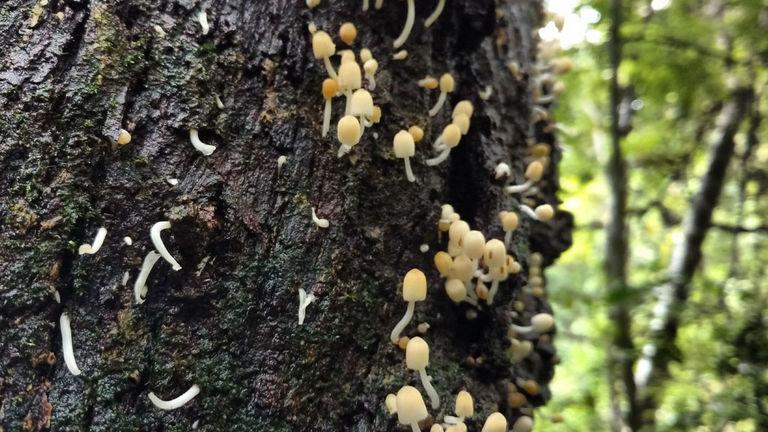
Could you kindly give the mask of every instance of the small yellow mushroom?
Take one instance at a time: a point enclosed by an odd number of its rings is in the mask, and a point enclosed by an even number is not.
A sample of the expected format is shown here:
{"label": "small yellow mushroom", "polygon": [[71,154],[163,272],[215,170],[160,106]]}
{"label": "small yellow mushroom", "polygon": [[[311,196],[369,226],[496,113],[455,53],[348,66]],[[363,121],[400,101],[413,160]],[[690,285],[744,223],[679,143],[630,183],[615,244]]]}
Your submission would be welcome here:
{"label": "small yellow mushroom", "polygon": [[411,135],[412,136],[415,143],[421,142],[424,136],[424,132],[423,129],[418,126],[414,126],[409,127],[408,131]]}
{"label": "small yellow mushroom", "polygon": [[418,422],[426,419],[429,415],[421,395],[417,389],[411,386],[403,386],[398,392],[396,396],[396,406],[399,423],[406,426],[410,426],[413,432],[421,432]]}
{"label": "small yellow mushroom", "polygon": [[357,36],[357,30],[354,24],[350,22],[346,22],[341,25],[339,32],[339,36],[342,41],[347,45],[352,46]]}
{"label": "small yellow mushroom", "polygon": [[353,146],[357,145],[360,140],[360,122],[354,116],[346,115],[340,119],[337,125],[337,137],[341,145],[338,152],[338,157],[340,157],[352,150]]}
{"label": "small yellow mushroom", "polygon": [[415,178],[411,167],[410,160],[415,154],[415,141],[412,135],[408,131],[402,130],[396,134],[393,141],[393,150],[396,158],[402,158],[404,161],[406,176],[409,182],[415,182]]}
{"label": "small yellow mushroom", "polygon": [[519,193],[523,193],[529,189],[537,182],[541,180],[544,172],[544,167],[540,161],[536,160],[530,163],[526,169],[525,176],[526,180],[523,184],[517,185],[510,185],[505,188],[506,192],[510,194]]}
{"label": "small yellow mushroom", "polygon": [[365,77],[368,82],[368,89],[372,91],[376,89],[376,82],[375,75],[377,71],[378,67],[378,62],[374,59],[371,58],[364,62],[363,68],[365,73]]}
{"label": "small yellow mushroom", "polygon": [[118,136],[116,141],[118,145],[125,145],[131,142],[131,135],[128,131],[124,129],[120,129]]}
{"label": "small yellow mushroom", "polygon": [[406,348],[406,365],[408,369],[418,371],[422,385],[426,391],[430,399],[432,409],[438,409],[440,404],[439,396],[431,383],[431,377],[426,372],[426,368],[429,363],[429,346],[425,340],[418,336],[410,339]]}
{"label": "small yellow mushroom", "polygon": [[507,420],[502,414],[498,412],[494,412],[487,418],[485,422],[481,432],[507,432]]}
{"label": "small yellow mushroom", "polygon": [[336,80],[338,77],[334,68],[330,61],[330,57],[334,55],[336,51],[336,47],[328,33],[322,31],[318,31],[313,34],[312,40],[313,54],[316,59],[323,59],[329,77]]}
{"label": "small yellow mushroom", "polygon": [[426,164],[429,166],[434,166],[438,165],[447,159],[452,148],[456,147],[459,143],[462,137],[461,130],[456,124],[450,124],[445,127],[439,139],[441,145],[435,146],[439,149],[442,149],[442,152],[434,158],[426,160]]}
{"label": "small yellow mushroom", "polygon": [[405,315],[396,325],[393,329],[390,335],[390,339],[393,344],[397,343],[400,337],[402,331],[411,320],[413,316],[416,302],[425,300],[427,292],[427,282],[425,274],[417,269],[412,269],[404,276],[402,287],[402,292],[403,298],[408,304]]}
{"label": "small yellow mushroom", "polygon": [[439,82],[436,78],[429,76],[419,80],[417,83],[420,87],[430,90],[433,90],[438,88],[439,86]]}
{"label": "small yellow mushroom", "polygon": [[362,75],[360,67],[355,61],[342,61],[339,71],[338,78],[339,89],[346,97],[345,115],[350,114],[350,107],[352,95],[354,91],[362,87]]}
{"label": "small yellow mushroom", "polygon": [[436,103],[433,108],[429,110],[429,116],[434,117],[440,110],[443,106],[447,98],[447,94],[454,92],[455,88],[455,81],[453,77],[450,73],[446,73],[441,76],[439,83],[439,87],[441,92],[439,97]]}
{"label": "small yellow mushroom", "polygon": [[330,122],[332,110],[332,98],[338,93],[338,84],[336,80],[329,78],[324,80],[322,87],[322,93],[325,100],[322,134],[323,137],[326,137],[330,128]]}

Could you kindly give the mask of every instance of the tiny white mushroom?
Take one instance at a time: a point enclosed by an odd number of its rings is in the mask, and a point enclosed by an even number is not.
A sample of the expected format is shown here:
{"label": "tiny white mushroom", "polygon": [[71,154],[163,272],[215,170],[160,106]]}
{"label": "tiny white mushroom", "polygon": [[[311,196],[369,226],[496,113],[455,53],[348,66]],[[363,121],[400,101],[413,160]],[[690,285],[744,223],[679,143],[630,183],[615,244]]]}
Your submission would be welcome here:
{"label": "tiny white mushroom", "polygon": [[407,40],[413,27],[415,19],[415,4],[414,0],[407,0],[407,12],[406,21],[403,29],[401,33],[398,37],[393,43],[393,48],[400,48]]}
{"label": "tiny white mushroom", "polygon": [[280,172],[282,167],[287,161],[287,156],[283,155],[282,155],[278,157],[277,162],[277,167],[278,175]]}
{"label": "tiny white mushroom", "polygon": [[107,234],[107,229],[103,227],[99,228],[92,244],[84,244],[79,247],[78,251],[79,255],[88,254],[95,254],[102,246]]}
{"label": "tiny white mushroom", "polygon": [[201,26],[203,35],[207,35],[210,29],[209,23],[208,22],[207,13],[204,11],[200,11],[198,14],[198,20]]}
{"label": "tiny white mushroom", "polygon": [[315,300],[315,297],[313,293],[307,294],[303,288],[299,288],[299,299],[298,322],[299,325],[303,325],[306,315],[306,308],[311,302]]}
{"label": "tiny white mushroom", "polygon": [[312,219],[313,221],[318,227],[323,228],[328,228],[330,224],[328,220],[323,218],[322,219],[317,217],[314,206],[311,208],[312,214]]}
{"label": "tiny white mushroom", "polygon": [[443,11],[445,4],[445,0],[438,0],[436,7],[430,16],[426,19],[424,24],[426,28],[429,28],[439,17]]}
{"label": "tiny white mushroom", "polygon": [[152,269],[161,256],[156,251],[152,250],[144,258],[141,269],[134,284],[134,296],[137,304],[142,304],[145,300],[147,289],[146,282]]}
{"label": "tiny white mushroom", "polygon": [[162,400],[156,396],[154,392],[150,392],[148,396],[153,405],[162,410],[171,410],[179,408],[193,399],[200,391],[200,387],[195,384],[190,387],[185,393],[171,400]]}
{"label": "tiny white mushroom", "polygon": [[500,179],[504,177],[508,177],[511,173],[511,171],[510,167],[507,163],[501,162],[495,168],[495,179]]}
{"label": "tiny white mushroom", "polygon": [[190,129],[190,140],[195,149],[202,153],[203,155],[208,156],[212,154],[216,150],[216,146],[206,144],[202,142],[199,138],[197,129]]}
{"label": "tiny white mushroom", "polygon": [[60,327],[62,338],[62,350],[66,366],[71,373],[76,376],[81,374],[81,370],[77,366],[73,350],[73,343],[69,317],[66,313],[62,313],[60,317]]}
{"label": "tiny white mushroom", "polygon": [[169,178],[165,180],[172,186],[177,186],[179,182],[179,180],[175,178]]}
{"label": "tiny white mushroom", "polygon": [[408,51],[404,49],[393,54],[392,59],[395,60],[405,60],[408,56]]}
{"label": "tiny white mushroom", "polygon": [[133,242],[132,238],[128,236],[125,236],[123,239],[124,243],[128,246],[132,246]]}
{"label": "tiny white mushroom", "polygon": [[150,236],[155,248],[166,261],[171,264],[174,271],[178,271],[182,268],[178,262],[172,256],[165,246],[160,235],[161,231],[171,228],[171,223],[168,221],[160,221],[153,225],[150,230]]}

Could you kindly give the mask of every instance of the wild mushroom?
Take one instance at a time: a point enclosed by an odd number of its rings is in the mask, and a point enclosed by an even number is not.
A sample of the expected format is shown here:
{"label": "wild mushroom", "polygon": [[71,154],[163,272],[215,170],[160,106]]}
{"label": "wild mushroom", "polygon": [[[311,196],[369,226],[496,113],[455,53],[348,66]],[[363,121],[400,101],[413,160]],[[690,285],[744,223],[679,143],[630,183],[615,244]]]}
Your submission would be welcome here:
{"label": "wild mushroom", "polygon": [[398,420],[401,425],[411,426],[412,432],[420,432],[418,422],[428,418],[428,413],[422,397],[418,390],[411,386],[403,386],[398,392],[396,396],[396,403]]}
{"label": "wild mushroom", "polygon": [[404,300],[408,303],[405,315],[396,325],[393,329],[390,336],[390,340],[393,344],[397,344],[401,333],[406,326],[411,320],[413,316],[416,302],[425,300],[427,292],[427,283],[425,274],[417,269],[412,269],[404,276],[402,287],[402,295]]}
{"label": "wild mushroom", "polygon": [[367,48],[362,48],[360,51],[359,55],[360,55],[361,62],[365,63],[369,60],[373,59],[373,56],[371,51]]}
{"label": "wild mushroom", "polygon": [[338,79],[339,89],[346,97],[345,115],[350,114],[350,109],[351,99],[354,91],[362,87],[362,75],[360,67],[356,61],[342,61],[339,71]]}
{"label": "wild mushroom", "polygon": [[487,305],[492,305],[494,298],[498,291],[499,283],[505,281],[508,277],[510,273],[505,264],[497,267],[491,267],[489,275],[491,278],[492,283],[486,299]]}
{"label": "wild mushroom", "polygon": [[456,104],[452,112],[452,119],[456,118],[459,114],[463,114],[470,118],[471,118],[474,112],[474,107],[471,101],[467,100],[463,100]]}
{"label": "wild mushroom", "polygon": [[178,271],[182,268],[178,262],[173,257],[165,246],[160,235],[161,231],[171,228],[171,223],[168,221],[160,221],[153,225],[150,230],[150,236],[155,248],[166,261],[171,264],[174,271]]}
{"label": "wild mushroom", "polygon": [[516,213],[507,211],[501,211],[499,214],[499,218],[502,225],[503,231],[505,232],[504,245],[508,248],[510,244],[513,230],[516,230],[519,224],[519,219]]}
{"label": "wild mushroom", "polygon": [[537,160],[530,163],[526,169],[525,176],[527,180],[523,184],[517,185],[510,185],[505,188],[506,192],[511,194],[514,193],[521,193],[526,191],[542,178],[544,169],[543,165]]}
{"label": "wild mushroom", "polygon": [[445,4],[445,0],[438,0],[438,3],[435,8],[431,15],[426,19],[424,24],[426,28],[429,28],[439,17],[443,11]]}
{"label": "wild mushroom", "polygon": [[414,125],[408,129],[408,133],[410,133],[413,138],[414,142],[417,143],[423,140],[424,134],[424,132],[422,128],[418,126]]}
{"label": "wild mushroom", "polygon": [[406,21],[403,29],[401,33],[398,37],[393,43],[393,47],[397,49],[401,47],[407,40],[413,27],[415,19],[415,5],[414,0],[407,0],[407,12]]}
{"label": "wild mushroom", "polygon": [[385,405],[389,414],[393,415],[397,413],[397,398],[395,394],[394,394],[389,393],[386,397],[385,401]]}
{"label": "wild mushroom", "polygon": [[107,234],[107,228],[102,227],[97,230],[97,233],[92,244],[84,244],[79,247],[78,252],[79,255],[88,254],[95,254],[102,246]]}
{"label": "wild mushroom", "polygon": [[322,134],[325,138],[330,128],[330,122],[332,111],[332,99],[338,92],[338,84],[336,80],[329,78],[324,80],[322,87],[322,93],[325,100]]}
{"label": "wild mushroom", "polygon": [[446,278],[450,275],[452,264],[453,266],[453,260],[449,254],[443,251],[440,251],[435,254],[434,259],[434,263],[436,268],[442,277]]}
{"label": "wild mushroom", "polygon": [[511,172],[510,166],[506,163],[502,162],[495,167],[495,179],[499,179],[510,176]]}
{"label": "wild mushroom", "polygon": [[396,134],[393,141],[393,149],[396,158],[402,158],[404,161],[406,176],[409,182],[415,182],[415,178],[411,168],[410,160],[415,154],[415,144],[413,136],[408,131],[402,130]]}
{"label": "wild mushroom", "polygon": [[359,121],[353,115],[346,115],[340,119],[337,125],[337,137],[341,145],[338,151],[338,157],[341,157],[350,151],[353,147],[359,143],[360,139],[360,130],[361,126]]}
{"label": "wild mushroom", "polygon": [[444,416],[444,421],[449,424],[457,424],[464,423],[465,417],[472,417],[474,413],[474,406],[472,397],[470,393],[464,390],[461,390],[456,397],[454,411],[456,413],[456,417],[448,415]]}
{"label": "wild mushroom", "polygon": [[449,248],[448,253],[453,257],[455,257],[461,253],[461,240],[465,233],[469,232],[470,228],[468,223],[462,220],[456,220],[450,224],[448,231],[449,237]]}
{"label": "wild mushroom", "polygon": [[535,210],[531,208],[524,204],[521,204],[519,207],[521,211],[533,219],[544,222],[550,221],[554,216],[554,209],[551,205],[547,204],[537,206]]}
{"label": "wild mushroom", "polygon": [[439,409],[439,396],[431,383],[431,377],[426,372],[426,368],[429,363],[429,346],[422,338],[417,336],[410,339],[406,348],[406,365],[408,369],[418,371],[422,384],[430,399],[432,409]]}
{"label": "wild mushroom", "polygon": [[434,117],[440,110],[443,106],[447,98],[447,93],[452,93],[455,89],[455,81],[453,77],[450,73],[446,73],[441,76],[439,81],[440,95],[436,103],[433,108],[429,110],[429,116]]}
{"label": "wild mushroom", "polygon": [[435,424],[434,423],[430,429],[430,432],[445,432],[444,429],[441,424],[436,423]]}
{"label": "wild mushroom", "polygon": [[364,62],[363,68],[365,73],[365,77],[368,82],[368,89],[371,91],[375,90],[376,86],[375,74],[376,74],[378,67],[378,62],[374,59],[369,59]]}
{"label": "wild mushroom", "polygon": [[483,233],[477,230],[472,230],[465,233],[460,241],[459,245],[466,256],[472,260],[473,264],[473,275],[479,264],[479,259],[484,256],[485,248],[485,239]]}
{"label": "wild mushroom", "polygon": [[433,90],[439,87],[439,82],[436,78],[429,76],[426,77],[417,81],[417,85],[420,87],[430,90]]}
{"label": "wild mushroom", "polygon": [[116,140],[116,141],[118,145],[125,145],[131,142],[131,135],[128,131],[124,129],[120,129],[118,136]]}
{"label": "wild mushroom", "polygon": [[339,32],[339,36],[342,41],[347,45],[352,46],[357,36],[357,30],[354,24],[350,22],[346,22],[341,25]]}
{"label": "wild mushroom", "polygon": [[70,373],[76,376],[82,373],[78,367],[74,356],[72,336],[70,324],[70,320],[67,313],[62,313],[60,317],[60,327],[62,339],[62,350],[66,366]]}
{"label": "wild mushroom", "polygon": [[494,412],[487,418],[485,422],[481,432],[507,432],[507,420],[502,414],[498,412]]}
{"label": "wild mushroom", "polygon": [[531,325],[527,326],[510,325],[510,328],[518,334],[527,335],[531,334],[540,335],[551,331],[554,326],[554,319],[552,315],[547,313],[540,313],[535,315],[531,319]]}
{"label": "wild mushroom", "polygon": [[199,138],[197,129],[190,129],[190,140],[194,148],[203,154],[203,155],[208,156],[212,154],[216,150],[216,146],[206,144],[202,142]]}
{"label": "wild mushroom", "polygon": [[318,31],[313,34],[312,41],[313,54],[316,59],[323,59],[329,77],[336,80],[338,77],[334,68],[330,61],[330,57],[334,55],[336,51],[336,47],[328,33],[322,31]]}
{"label": "wild mushroom", "polygon": [[491,305],[498,290],[499,282],[507,279],[508,273],[505,265],[507,260],[506,249],[505,245],[502,241],[495,239],[491,239],[486,244],[484,250],[484,263],[491,270],[492,284],[487,300],[487,304]]}
{"label": "wild mushroom", "polygon": [[360,126],[359,133],[361,139],[367,122],[373,115],[373,110],[374,106],[371,94],[366,89],[357,89],[352,95],[349,110],[349,114],[358,118]]}
{"label": "wild mushroom", "polygon": [[168,401],[159,399],[154,392],[150,392],[148,396],[153,405],[162,410],[171,410],[179,408],[193,399],[200,391],[200,387],[195,384],[190,387],[186,392],[176,398]]}
{"label": "wild mushroom", "polygon": [[435,166],[445,161],[450,154],[451,149],[459,144],[462,135],[460,127],[454,124],[450,124],[445,127],[440,137],[441,143],[443,149],[441,153],[434,158],[426,160],[426,164],[429,166]]}
{"label": "wild mushroom", "polygon": [[452,119],[452,123],[458,126],[460,130],[462,135],[466,135],[470,127],[470,121],[469,117],[462,113]]}
{"label": "wild mushroom", "polygon": [[513,425],[512,432],[529,432],[533,430],[533,421],[531,417],[527,416],[522,416],[517,419]]}

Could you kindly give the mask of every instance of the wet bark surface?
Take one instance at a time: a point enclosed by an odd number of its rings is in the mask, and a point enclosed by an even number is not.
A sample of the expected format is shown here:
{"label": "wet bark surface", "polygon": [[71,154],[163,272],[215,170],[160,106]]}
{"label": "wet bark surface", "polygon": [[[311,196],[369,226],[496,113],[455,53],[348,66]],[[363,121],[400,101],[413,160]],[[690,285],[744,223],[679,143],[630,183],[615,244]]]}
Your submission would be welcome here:
{"label": "wet bark surface", "polygon": [[[542,17],[538,1],[448,0],[443,16],[428,30],[421,24],[434,5],[419,0],[407,61],[393,61],[391,44],[405,21],[405,2],[387,0],[382,10],[362,13],[359,1],[332,1],[310,11],[302,1],[106,1],[10,0],[0,5],[0,329],[0,430],[188,430],[196,423],[198,430],[397,431],[396,421],[382,408],[385,395],[418,378],[404,367],[404,353],[388,342],[388,333],[406,309],[399,290],[402,277],[412,267],[426,271],[430,291],[404,335],[416,335],[416,323],[429,322],[430,372],[443,403],[435,418],[452,412],[454,395],[464,387],[475,397],[477,415],[468,424],[477,429],[486,415],[499,408],[513,420],[521,411],[506,408],[506,384],[520,378],[537,380],[544,388],[530,403],[545,403],[556,357],[551,341],[536,341],[536,350],[519,364],[508,360],[508,324],[526,324],[533,313],[551,310],[547,300],[524,293],[525,270],[503,284],[493,308],[484,307],[473,321],[447,298],[432,263],[432,254],[443,247],[436,230],[441,204],[448,203],[487,238],[503,236],[496,214],[517,204],[492,176],[497,162],[510,162],[515,179],[521,179],[526,162],[532,104],[526,75],[519,81],[506,69],[509,61],[530,72],[536,57],[533,31]],[[337,159],[335,138],[321,138],[323,64],[312,57],[308,22],[334,35],[342,21],[354,21],[360,33],[355,48],[369,47],[380,64],[374,99],[384,114],[348,157]],[[433,155],[430,143],[450,120],[449,107],[431,120],[426,113],[438,96],[415,85],[419,78],[452,71],[458,84],[448,102],[471,99],[476,107],[470,130],[445,164],[431,169],[422,162]],[[561,212],[547,225],[523,217],[510,252],[523,264],[531,251],[540,251],[549,265],[570,243],[571,216]],[[161,259],[149,277],[146,303],[136,305],[131,290],[144,256],[153,249],[148,229],[158,220],[172,221],[163,239],[183,268],[177,272]],[[393,134],[416,123],[427,132],[413,162],[417,183],[406,182],[402,163],[390,151]],[[556,204],[558,148],[540,121],[534,139],[553,144],[552,162],[534,202]],[[73,377],[64,365],[58,320],[63,311],[71,317],[75,355],[83,375]],[[169,400],[194,384],[203,388],[199,396],[178,411],[157,410],[146,397],[150,390]],[[109,230],[103,248],[95,255],[77,255],[78,245],[91,242],[101,225]],[[298,289],[317,295],[303,326],[297,325]],[[189,142],[189,129],[197,128],[203,141],[218,147],[209,158],[196,151]],[[207,11],[212,30],[204,36],[197,20],[199,10]],[[310,208],[331,221],[328,230],[313,225]],[[121,127],[131,132],[133,141],[121,147],[114,142]],[[490,100],[482,101],[477,95],[488,84],[494,88]],[[512,304],[522,300],[525,312],[514,317]],[[334,99],[334,125],[344,104]],[[288,156],[280,172],[276,169],[279,155]],[[217,94],[226,107],[217,108]]]}

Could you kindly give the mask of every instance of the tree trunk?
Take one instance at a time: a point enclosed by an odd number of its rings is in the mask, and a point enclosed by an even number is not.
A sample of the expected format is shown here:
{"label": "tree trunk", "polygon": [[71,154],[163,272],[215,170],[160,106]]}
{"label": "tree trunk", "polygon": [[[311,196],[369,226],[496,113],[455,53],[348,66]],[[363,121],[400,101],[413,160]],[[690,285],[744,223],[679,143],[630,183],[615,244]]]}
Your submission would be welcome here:
{"label": "tree trunk", "polygon": [[[301,0],[136,1],[7,1],[0,8],[2,63],[0,74],[0,247],[0,430],[114,431],[154,430],[313,431],[396,431],[396,418],[385,413],[383,398],[408,382],[422,388],[387,335],[407,308],[399,291],[403,275],[413,267],[426,271],[430,293],[403,334],[416,336],[416,323],[429,322],[430,374],[443,402],[439,410],[429,410],[435,420],[452,413],[455,394],[464,387],[475,397],[476,416],[468,422],[472,431],[497,407],[512,420],[531,407],[545,403],[556,357],[550,339],[537,341],[533,354],[515,365],[507,357],[509,323],[526,324],[532,314],[551,310],[546,300],[524,293],[525,271],[505,282],[493,307],[483,307],[473,321],[447,298],[432,263],[433,253],[444,248],[435,230],[442,203],[451,203],[466,221],[489,237],[503,237],[496,214],[518,204],[492,176],[497,162],[510,162],[515,180],[522,178],[532,105],[527,79],[516,80],[506,66],[516,61],[525,73],[535,68],[534,32],[542,16],[539,1],[449,0],[440,19],[428,30],[422,24],[435,5],[420,0],[405,62],[393,60],[392,42],[405,22],[405,2],[387,0],[382,10],[362,13],[360,1],[325,1],[311,12]],[[347,157],[337,158],[335,132],[321,138],[323,64],[312,57],[308,22],[335,35],[341,22],[353,20],[360,32],[356,48],[369,47],[380,63],[374,99],[384,115]],[[571,216],[561,212],[548,224],[522,219],[510,252],[523,264],[531,251],[540,251],[549,265],[570,243]],[[470,130],[446,163],[434,168],[425,166],[432,142],[450,119],[450,108],[461,99],[472,99],[476,108]],[[176,272],[161,258],[150,275],[145,303],[136,305],[132,288],[145,255],[153,249],[148,229],[164,219],[173,225],[161,235],[182,269]],[[393,134],[415,123],[427,132],[413,162],[417,183],[406,182],[402,163],[390,152]],[[458,88],[437,118],[426,115],[438,94],[417,87],[417,79],[452,71]],[[551,166],[534,201],[556,204],[558,149],[546,124],[538,123],[535,140],[552,144]],[[506,384],[518,378],[537,380],[543,388],[521,412],[506,407]],[[72,376],[63,362],[59,317],[64,311],[71,317],[75,357],[83,375]],[[151,390],[165,400],[181,394],[194,383],[203,390],[191,403],[173,411],[159,411],[146,397]],[[90,243],[100,226],[109,229],[104,246],[95,255],[78,255],[78,245]],[[297,324],[299,288],[316,295],[302,327]],[[218,148],[208,158],[193,148],[188,134],[198,128],[201,140]],[[311,219],[311,208],[331,222],[328,230],[317,227]],[[212,29],[205,36],[196,17],[205,9]],[[114,144],[121,127],[133,134],[129,145]],[[335,98],[333,125],[341,115],[343,98]],[[488,102],[477,96],[487,84],[494,89]],[[509,312],[517,300],[525,306],[520,317]],[[277,161],[282,154],[288,159],[278,172]]]}
{"label": "tree trunk", "polygon": [[667,271],[669,281],[653,289],[658,298],[653,311],[653,317],[650,324],[651,329],[650,342],[644,346],[635,373],[635,379],[640,397],[646,430],[653,430],[655,422],[654,413],[658,405],[659,388],[668,376],[668,366],[677,356],[675,342],[681,314],[685,307],[690,291],[690,285],[701,258],[701,248],[711,223],[712,213],[717,204],[735,146],[734,136],[748,112],[753,99],[753,91],[742,89],[733,94],[729,103],[724,106],[717,127],[706,173],[701,179],[700,189],[693,198],[682,225],[682,239],[675,246]]}

